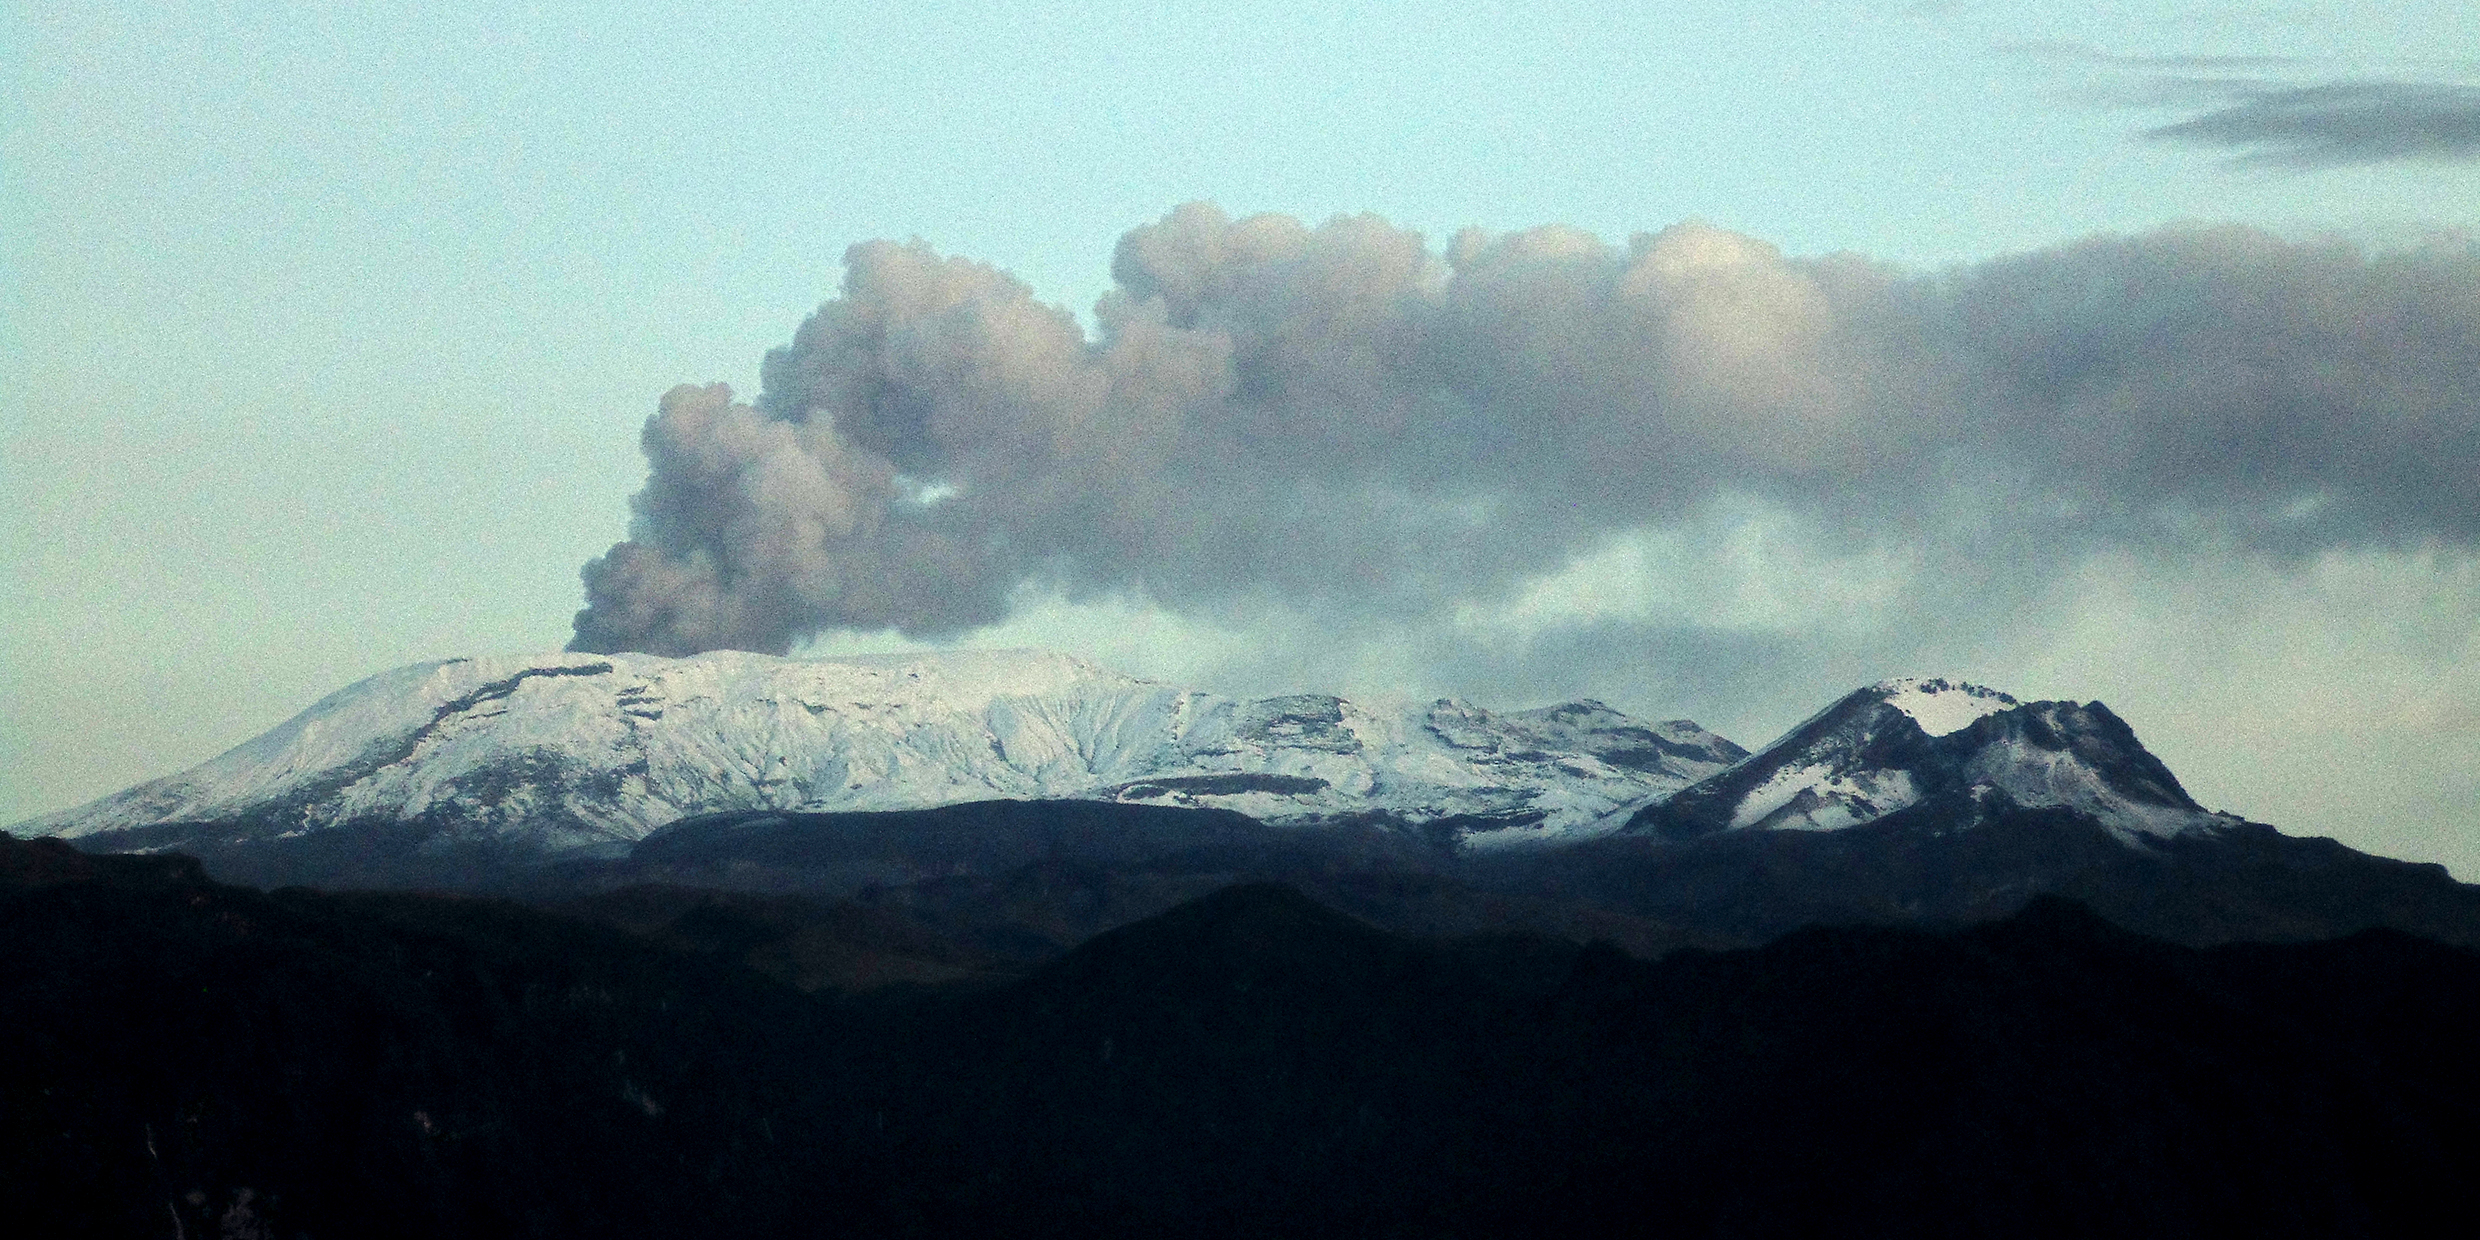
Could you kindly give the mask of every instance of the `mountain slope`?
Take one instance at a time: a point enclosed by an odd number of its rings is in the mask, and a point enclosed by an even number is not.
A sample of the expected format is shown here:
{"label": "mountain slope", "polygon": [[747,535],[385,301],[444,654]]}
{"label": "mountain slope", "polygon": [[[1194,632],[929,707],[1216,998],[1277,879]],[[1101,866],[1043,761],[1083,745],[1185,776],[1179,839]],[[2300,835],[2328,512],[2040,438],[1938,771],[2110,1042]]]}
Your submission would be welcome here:
{"label": "mountain slope", "polygon": [[190,771],[11,828],[16,835],[115,836],[106,846],[165,847],[197,837],[287,839],[348,825],[556,852],[623,845],[684,816],[718,811],[911,809],[997,797],[1106,799],[1237,810],[1271,823],[1300,823],[1372,815],[1403,824],[1431,824],[1482,844],[1541,842],[1614,830],[1626,811],[1723,767],[1745,751],[1687,722],[1644,724],[1590,701],[1503,715],[1452,701],[1371,704],[1315,694],[1245,701],[1134,679],[1053,653],[1012,651],[798,661],[725,651],[680,660],[631,655],[456,660],[400,668],[344,689],[262,736]]}
{"label": "mountain slope", "polygon": [[1928,804],[1839,830],[1727,830],[1683,840],[1630,832],[1547,852],[1473,859],[1464,872],[1498,891],[1551,892],[1612,917],[1695,932],[1692,942],[1752,945],[1811,924],[1957,926],[2009,916],[2043,896],[2070,897],[2129,930],[2189,945],[2320,940],[2383,926],[2466,947],[2480,948],[2480,886],[2457,882],[2442,866],[2370,856],[2328,839],[2285,835],[2269,826],[2245,822],[2166,836],[2143,836],[2136,847],[2089,815],[2067,808],[2025,809],[1993,802],[1974,807],[1980,816],[1960,820]]}

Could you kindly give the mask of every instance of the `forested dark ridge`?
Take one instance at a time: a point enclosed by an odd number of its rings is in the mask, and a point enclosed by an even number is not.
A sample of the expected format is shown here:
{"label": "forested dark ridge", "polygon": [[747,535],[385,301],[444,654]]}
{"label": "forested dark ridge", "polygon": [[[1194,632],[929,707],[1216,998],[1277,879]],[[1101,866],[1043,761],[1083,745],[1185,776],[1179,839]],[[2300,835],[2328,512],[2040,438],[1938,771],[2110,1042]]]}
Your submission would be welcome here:
{"label": "forested dark ridge", "polygon": [[557,858],[491,838],[445,841],[407,823],[362,823],[287,835],[269,823],[173,824],[77,838],[85,852],[173,848],[199,858],[212,878],[260,887],[393,888],[501,895],[580,910],[620,890],[655,886],[866,905],[1022,963],[1048,958],[1089,937],[1237,882],[1280,882],[1384,928],[1413,937],[1504,932],[1609,940],[1646,957],[1683,947],[1750,947],[1810,924],[1868,924],[1947,928],[2005,917],[2044,893],[2076,900],[2122,928],[2192,946],[2329,939],[2380,926],[2480,950],[2480,886],[2456,882],[2443,867],[2368,856],[2328,839],[2291,837],[2258,823],[2132,841],[2090,815],[2062,808],[2026,809],[1996,796],[1922,804],[1840,831],[1719,831],[1679,841],[1635,832],[1543,849],[1465,850],[1432,828],[1374,817],[1306,827],[1269,825],[1226,810],[1088,801],[995,801],[883,812],[735,811],[673,822],[617,854]]}
{"label": "forested dark ridge", "polygon": [[225,888],[180,857],[96,857],[47,841],[5,842],[0,857],[0,1180],[23,1234],[122,1236],[961,1236],[2068,1235],[2463,1234],[2480,1121],[2480,955],[2384,929],[2324,942],[2186,948],[2124,932],[2059,899],[1963,930],[1809,927],[1750,950],[1675,952],[1655,962],[1536,936],[1420,940],[1382,932],[1280,885],[1237,885],[1102,935],[1014,980],[983,970],[959,985],[806,992],[741,964],[728,934],[633,934],[493,899]]}

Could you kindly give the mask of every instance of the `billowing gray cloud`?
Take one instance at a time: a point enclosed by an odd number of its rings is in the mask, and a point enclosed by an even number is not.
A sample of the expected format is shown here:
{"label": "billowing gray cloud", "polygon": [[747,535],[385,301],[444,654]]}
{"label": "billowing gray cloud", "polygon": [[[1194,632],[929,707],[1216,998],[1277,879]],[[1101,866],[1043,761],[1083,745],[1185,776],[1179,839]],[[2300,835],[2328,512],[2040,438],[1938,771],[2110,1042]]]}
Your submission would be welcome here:
{"label": "billowing gray cloud", "polygon": [[[1911,275],[1849,256],[1797,260],[1749,237],[1686,223],[1615,246],[1568,228],[1456,236],[1442,249],[1372,216],[1317,225],[1190,204],[1120,240],[1095,339],[1002,271],[914,246],[872,242],[848,251],[843,289],[768,358],[754,403],[718,387],[674,389],[644,430],[651,471],[627,540],[588,566],[576,648],[680,653],[722,647],[782,652],[811,634],[852,629],[950,636],[1001,620],[1030,583],[1073,597],[1140,596],[1176,611],[1229,613],[1270,598],[1310,615],[1431,625],[1471,605],[1498,606],[1644,531],[1710,528],[1732,504],[1776,515],[1821,557],[1881,555],[1943,606],[2028,597],[2066,566],[2108,548],[2217,546],[2275,559],[2338,549],[2480,543],[2480,250],[2450,243],[2383,255],[2223,228],[2100,239],[1941,273]],[[1693,634],[1693,613],[1660,622]]]}
{"label": "billowing gray cloud", "polygon": [[2454,161],[2480,158],[2480,88],[2453,84],[2391,81],[2339,81],[2307,86],[2269,87],[2246,85],[2229,87],[2222,103],[2189,119],[2146,130],[2149,138],[2232,149],[2247,162],[2309,167],[2323,167],[2413,160]]}

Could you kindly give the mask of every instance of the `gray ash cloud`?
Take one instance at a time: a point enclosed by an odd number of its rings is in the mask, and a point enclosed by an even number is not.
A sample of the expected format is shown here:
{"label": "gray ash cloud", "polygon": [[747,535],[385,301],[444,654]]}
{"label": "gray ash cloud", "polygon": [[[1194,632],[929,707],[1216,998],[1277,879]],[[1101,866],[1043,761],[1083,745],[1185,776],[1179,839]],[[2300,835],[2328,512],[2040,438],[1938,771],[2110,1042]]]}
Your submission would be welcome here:
{"label": "gray ash cloud", "polygon": [[1373,216],[1304,223],[1190,204],[1121,238],[1093,337],[1003,271],[916,245],[869,242],[847,252],[843,288],[768,357],[754,402],[719,386],[674,388],[643,431],[650,471],[626,540],[587,566],[573,649],[680,654],[719,647],[784,652],[809,635],[845,628],[949,636],[1000,620],[1028,582],[1076,596],[1140,595],[1175,610],[1229,608],[1260,596],[1333,618],[1424,618],[1492,601],[1622,534],[1684,522],[1726,499],[1792,515],[1820,546],[1908,545],[1957,590],[2040,573],[2094,549],[2208,541],[2277,558],[2352,547],[2480,543],[2480,250],[2454,242],[2383,254],[2232,229],[2187,229],[2089,241],[1925,275],[1846,256],[1792,258],[1753,238],[1688,223],[1614,245],[1566,227],[1456,236],[1441,248]]}

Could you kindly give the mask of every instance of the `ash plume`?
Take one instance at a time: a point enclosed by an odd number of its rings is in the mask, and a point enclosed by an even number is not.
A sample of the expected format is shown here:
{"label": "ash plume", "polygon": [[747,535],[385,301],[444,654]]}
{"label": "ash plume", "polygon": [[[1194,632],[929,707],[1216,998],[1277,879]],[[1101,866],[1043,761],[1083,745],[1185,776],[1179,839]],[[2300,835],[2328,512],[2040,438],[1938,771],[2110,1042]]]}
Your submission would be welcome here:
{"label": "ash plume", "polygon": [[1793,258],[1758,240],[1691,222],[1614,245],[1568,227],[1456,236],[1441,248],[1371,215],[1317,225],[1190,204],[1121,238],[1093,337],[1003,271],[916,245],[869,242],[847,251],[843,288],[767,358],[754,402],[719,385],[670,391],[643,432],[651,472],[625,540],[588,565],[572,649],[682,654],[723,647],[782,653],[807,636],[842,628],[949,636],[1004,619],[1020,587],[1042,583],[1074,597],[1142,596],[1174,610],[1231,608],[1261,597],[1336,617],[1422,618],[1507,599],[1521,584],[1636,531],[1679,525],[1727,500],[1792,515],[1820,545],[1920,547],[1927,573],[1969,586],[2107,549],[2212,541],[2273,558],[2337,548],[2480,545],[2480,249],[2450,241],[2390,254],[2231,229],[2181,229],[2088,242],[1922,275],[1848,256]]}

